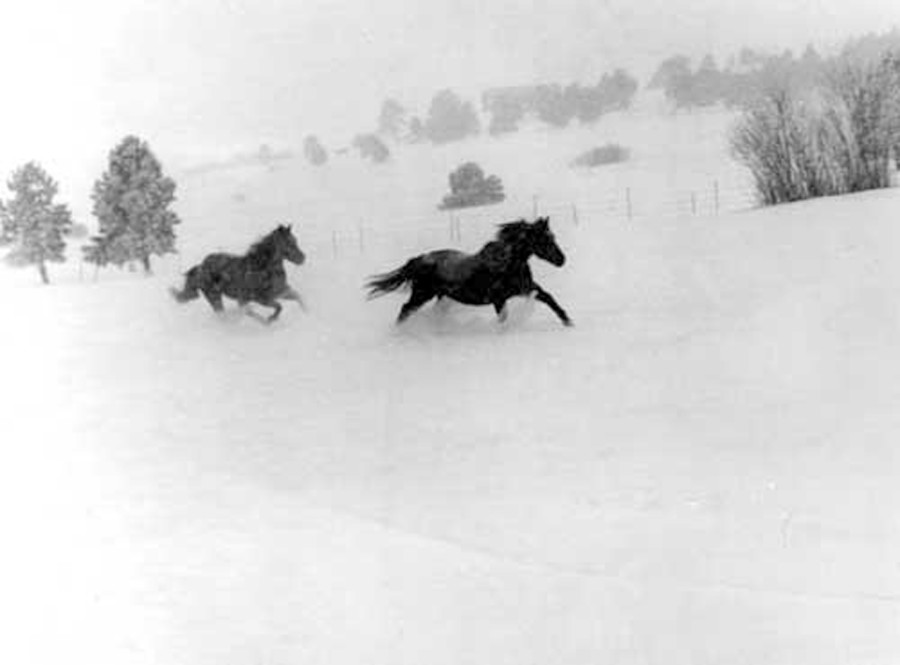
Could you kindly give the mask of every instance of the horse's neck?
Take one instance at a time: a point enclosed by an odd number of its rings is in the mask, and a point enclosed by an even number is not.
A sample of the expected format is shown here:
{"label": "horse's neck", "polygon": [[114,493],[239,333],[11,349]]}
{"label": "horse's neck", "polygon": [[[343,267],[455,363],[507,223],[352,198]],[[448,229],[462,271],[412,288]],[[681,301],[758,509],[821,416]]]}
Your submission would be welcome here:
{"label": "horse's neck", "polygon": [[499,267],[506,267],[527,262],[531,252],[525,245],[518,243],[509,243],[494,240],[490,242],[482,248],[479,254],[487,263]]}
{"label": "horse's neck", "polygon": [[257,270],[267,270],[265,269],[276,270],[282,268],[282,264],[283,258],[277,248],[269,246],[263,246],[255,249],[254,251],[247,255],[246,259],[251,266]]}

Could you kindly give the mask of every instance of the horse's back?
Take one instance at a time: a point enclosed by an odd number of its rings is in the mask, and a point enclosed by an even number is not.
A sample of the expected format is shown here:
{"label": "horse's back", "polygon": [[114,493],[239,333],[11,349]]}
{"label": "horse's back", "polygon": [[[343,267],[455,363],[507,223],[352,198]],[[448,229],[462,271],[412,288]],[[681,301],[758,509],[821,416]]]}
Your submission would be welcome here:
{"label": "horse's back", "polygon": [[207,255],[198,266],[206,272],[218,272],[226,269],[240,259],[238,256],[223,252],[216,252]]}
{"label": "horse's back", "polygon": [[438,293],[449,296],[461,302],[469,304],[485,304],[505,299],[511,296],[529,292],[533,283],[527,261],[514,261],[511,248],[504,243],[490,242],[476,254],[469,254],[456,250],[448,249],[435,251],[421,257],[432,265]]}
{"label": "horse's back", "polygon": [[422,264],[432,268],[436,277],[442,281],[452,283],[463,281],[469,278],[477,268],[478,264],[473,255],[452,249],[443,249],[430,252],[421,256]]}

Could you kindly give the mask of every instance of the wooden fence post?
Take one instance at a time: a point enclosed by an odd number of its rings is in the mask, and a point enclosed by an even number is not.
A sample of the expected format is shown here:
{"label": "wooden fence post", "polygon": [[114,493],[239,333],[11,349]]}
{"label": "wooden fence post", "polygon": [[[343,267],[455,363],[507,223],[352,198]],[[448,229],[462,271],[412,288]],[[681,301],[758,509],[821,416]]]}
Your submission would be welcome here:
{"label": "wooden fence post", "polygon": [[574,225],[577,226],[579,225],[579,220],[577,206],[574,204],[572,204],[572,208],[573,220]]}

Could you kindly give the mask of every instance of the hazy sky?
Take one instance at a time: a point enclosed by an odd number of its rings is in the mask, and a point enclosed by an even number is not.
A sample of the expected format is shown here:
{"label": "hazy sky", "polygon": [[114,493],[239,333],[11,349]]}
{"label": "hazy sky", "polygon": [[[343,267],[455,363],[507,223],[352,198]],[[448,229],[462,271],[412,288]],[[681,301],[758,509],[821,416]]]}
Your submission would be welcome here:
{"label": "hazy sky", "polygon": [[743,46],[800,49],[807,41],[823,46],[866,31],[885,31],[900,23],[900,0],[547,0],[23,0],[0,2],[0,62],[4,102],[0,111],[0,170],[4,176],[16,165],[31,158],[40,160],[63,185],[63,193],[82,197],[85,184],[96,178],[110,147],[127,132],[146,137],[165,161],[183,164],[268,142],[277,147],[298,142],[307,132],[335,138],[373,127],[381,100],[388,94],[422,112],[433,92],[444,86],[471,93],[495,84],[582,80],[587,83],[618,64],[643,75],[663,58],[679,51],[697,57],[709,51],[722,56]]}

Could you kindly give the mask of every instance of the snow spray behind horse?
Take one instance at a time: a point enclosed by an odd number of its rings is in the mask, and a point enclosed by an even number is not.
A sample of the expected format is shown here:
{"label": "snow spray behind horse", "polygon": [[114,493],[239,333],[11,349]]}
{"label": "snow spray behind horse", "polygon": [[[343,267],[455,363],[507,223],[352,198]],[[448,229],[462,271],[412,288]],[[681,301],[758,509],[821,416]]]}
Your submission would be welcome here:
{"label": "snow spray behind horse", "polygon": [[287,260],[297,265],[304,264],[305,256],[300,249],[290,226],[281,225],[251,246],[247,253],[241,256],[224,253],[212,253],[205,257],[202,262],[187,271],[184,286],[181,291],[169,289],[176,300],[182,303],[198,298],[201,292],[216,312],[223,311],[223,295],[235,300],[245,309],[251,301],[275,309],[266,321],[272,322],[280,315],[282,307],[278,300],[295,300],[305,309],[301,296],[288,284],[283,262]]}
{"label": "snow spray behind horse", "polygon": [[405,265],[391,272],[371,277],[367,283],[369,299],[397,290],[406,285],[412,286],[410,298],[401,308],[397,321],[401,323],[412,313],[431,299],[446,297],[468,305],[493,305],[501,322],[506,318],[505,302],[511,297],[534,295],[557,315],[564,325],[572,325],[571,319],[554,298],[534,281],[528,262],[532,254],[560,268],[565,262],[565,256],[557,244],[549,225],[549,218],[543,216],[532,223],[522,220],[501,224],[495,239],[487,244],[476,254],[468,254],[452,249],[435,250],[410,259]]}

